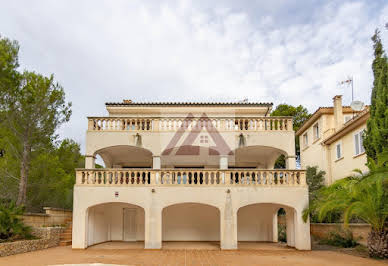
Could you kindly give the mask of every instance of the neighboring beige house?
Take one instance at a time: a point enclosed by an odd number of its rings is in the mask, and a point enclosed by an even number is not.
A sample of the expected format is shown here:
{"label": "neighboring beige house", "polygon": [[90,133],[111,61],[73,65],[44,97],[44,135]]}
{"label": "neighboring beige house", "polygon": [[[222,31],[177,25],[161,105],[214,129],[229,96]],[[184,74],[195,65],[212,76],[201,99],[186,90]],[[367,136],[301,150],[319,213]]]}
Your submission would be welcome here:
{"label": "neighboring beige house", "polygon": [[[278,241],[277,212],[282,207],[286,210],[287,244],[301,250],[311,249],[309,223],[302,222],[302,211],[308,204],[308,190],[305,177],[305,170],[296,170],[293,122],[291,117],[268,117],[273,104],[264,103],[137,103],[127,100],[121,103],[106,103],[108,117],[88,117],[88,128],[86,132],[86,169],[76,169],[76,180],[74,194],[72,247],[81,249],[106,241],[143,241],[146,249],[161,249],[164,241],[217,241],[222,249],[237,249],[240,241]],[[282,154],[286,155],[287,169],[273,169],[275,161]],[[107,168],[95,168],[96,155],[101,156]]]}
{"label": "neighboring beige house", "polygon": [[353,174],[353,169],[359,169],[365,173],[368,169],[365,165],[367,161],[362,138],[363,132],[366,128],[366,122],[369,117],[369,107],[365,107],[361,112],[355,112],[348,106],[342,106],[342,96],[335,96],[333,99],[333,107],[320,107],[301,127],[295,134],[299,136],[300,144],[301,167],[304,169],[308,166],[318,166],[320,170],[326,171],[326,183],[330,184],[337,180]]}

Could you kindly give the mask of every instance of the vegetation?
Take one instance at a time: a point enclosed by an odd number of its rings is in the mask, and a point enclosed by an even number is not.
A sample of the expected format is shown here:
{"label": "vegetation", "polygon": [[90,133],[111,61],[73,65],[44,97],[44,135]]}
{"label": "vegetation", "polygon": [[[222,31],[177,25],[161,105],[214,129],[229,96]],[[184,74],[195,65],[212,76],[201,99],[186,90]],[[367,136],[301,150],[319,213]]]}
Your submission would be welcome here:
{"label": "vegetation", "polygon": [[320,244],[323,244],[335,246],[346,248],[350,248],[355,247],[359,245],[356,239],[355,239],[351,230],[340,230],[338,231],[334,231],[330,232],[328,237],[319,241]]}
{"label": "vegetation", "polygon": [[20,239],[32,239],[33,237],[31,234],[31,228],[24,225],[20,217],[24,212],[24,207],[16,206],[13,202],[9,203],[4,203],[0,203],[0,242],[17,240]]}
{"label": "vegetation", "polygon": [[279,224],[278,222],[278,241],[285,243],[287,242],[287,236],[286,229],[286,225],[282,224]]}
{"label": "vegetation", "polygon": [[367,128],[363,143],[368,157],[368,164],[373,160],[376,164],[378,154],[388,150],[388,72],[388,60],[384,52],[378,30],[377,29],[372,39],[374,43],[374,52],[375,58],[372,65],[373,75],[374,73],[374,79],[371,97],[370,118],[367,122]]}
{"label": "vegetation", "polygon": [[370,224],[372,229],[368,237],[368,249],[370,257],[388,258],[388,231],[387,227],[388,217],[388,111],[387,107],[388,103],[388,61],[384,53],[378,30],[372,38],[374,43],[375,57],[372,67],[375,78],[371,97],[370,118],[367,123],[367,130],[364,140],[364,146],[366,150],[368,161],[369,173],[363,175],[359,170],[357,175],[348,177],[337,181],[328,187],[321,188],[311,202],[309,207],[304,210],[302,219],[306,220],[310,216],[316,216],[319,221],[330,220],[339,215],[343,221],[345,229],[353,218],[360,219]]}
{"label": "vegetation", "polygon": [[26,71],[20,72],[18,58],[19,46],[17,42],[0,37],[0,148],[3,152],[0,158],[0,197],[4,199],[15,200],[18,206],[25,205],[29,210],[38,209],[44,205],[53,207],[72,208],[72,189],[75,178],[74,168],[83,166],[83,161],[78,144],[71,140],[58,141],[56,131],[60,125],[69,120],[71,113],[71,103],[66,103],[64,90],[59,84],[55,82],[53,76],[46,77],[37,73]]}
{"label": "vegetation", "polygon": [[[293,118],[293,127],[294,131],[296,131],[301,127],[304,122],[310,118],[311,114],[309,114],[307,109],[301,105],[295,107],[291,105],[285,104],[279,104],[276,108],[276,109],[271,112],[271,116],[292,116]],[[286,164],[285,157],[286,156],[282,155],[276,160],[274,168],[277,169],[282,169],[286,168]],[[300,148],[299,139],[297,136],[295,139],[295,144],[296,156],[299,156],[300,152]]]}

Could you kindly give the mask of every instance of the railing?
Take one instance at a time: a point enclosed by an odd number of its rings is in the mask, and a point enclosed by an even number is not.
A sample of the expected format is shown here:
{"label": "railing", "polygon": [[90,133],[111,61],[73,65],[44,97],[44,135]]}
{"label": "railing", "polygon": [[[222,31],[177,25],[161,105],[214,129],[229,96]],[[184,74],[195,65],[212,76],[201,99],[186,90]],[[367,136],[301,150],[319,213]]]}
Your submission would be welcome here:
{"label": "railing", "polygon": [[243,169],[218,170],[208,169],[163,169],[159,170],[147,169],[118,169],[76,169],[76,185],[103,186],[126,186],[130,187],[137,186],[195,186],[193,187],[204,186],[277,186],[281,187],[288,186],[306,186],[306,178],[304,170],[275,170]]}
{"label": "railing", "polygon": [[293,131],[293,122],[291,117],[267,117],[245,118],[205,118],[207,119],[195,118],[190,119],[184,118],[137,118],[115,117],[88,117],[88,130],[93,131],[176,131],[180,129],[189,130],[205,127],[209,129],[216,129],[219,131]]}

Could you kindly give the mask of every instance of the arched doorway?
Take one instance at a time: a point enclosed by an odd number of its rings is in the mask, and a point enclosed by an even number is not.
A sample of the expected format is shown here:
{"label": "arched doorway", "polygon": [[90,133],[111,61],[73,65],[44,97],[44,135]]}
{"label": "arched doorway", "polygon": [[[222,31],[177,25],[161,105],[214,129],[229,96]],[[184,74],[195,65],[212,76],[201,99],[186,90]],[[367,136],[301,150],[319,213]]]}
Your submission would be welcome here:
{"label": "arched doorway", "polygon": [[116,202],[118,203],[106,203],[93,206],[87,209],[87,221],[86,225],[87,229],[87,246],[89,246],[105,242],[112,241],[137,242],[143,242],[145,237],[145,217],[143,208],[133,204]]}
{"label": "arched doorway", "polygon": [[[295,246],[294,239],[294,209],[286,205],[271,203],[257,203],[244,206],[239,209],[237,213],[237,236],[239,245],[244,245],[244,242],[279,242],[279,224],[283,225],[285,231],[283,232],[287,237],[286,241],[288,246]],[[279,217],[279,210],[284,209],[284,217]]]}
{"label": "arched doorway", "polygon": [[162,235],[163,247],[165,247],[168,242],[205,242],[209,245],[219,248],[220,244],[220,212],[218,208],[209,205],[198,203],[182,203],[169,206],[163,209],[162,214]]}

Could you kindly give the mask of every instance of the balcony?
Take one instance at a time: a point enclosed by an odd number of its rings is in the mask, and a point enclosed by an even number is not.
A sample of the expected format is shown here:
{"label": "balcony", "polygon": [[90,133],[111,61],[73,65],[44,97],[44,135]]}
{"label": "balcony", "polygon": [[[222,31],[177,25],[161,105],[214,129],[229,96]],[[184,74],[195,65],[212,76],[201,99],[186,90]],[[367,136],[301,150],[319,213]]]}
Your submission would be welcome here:
{"label": "balcony", "polygon": [[272,170],[250,169],[231,169],[227,170],[209,169],[163,169],[159,170],[149,169],[131,169],[119,168],[115,169],[112,168],[108,169],[76,169],[76,186],[98,186],[141,187],[147,186],[156,187],[174,186],[187,187],[205,187],[209,186],[226,187],[301,187],[307,187],[305,170],[290,170],[286,169]]}
{"label": "balcony", "polygon": [[183,130],[193,130],[205,127],[215,129],[219,131],[227,131],[231,132],[240,131],[293,131],[293,122],[292,117],[247,117],[235,118],[203,117],[199,118],[191,117],[186,118],[180,117],[154,118],[115,117],[88,117],[88,131],[131,131],[135,132],[139,131],[158,132],[165,132]]}

